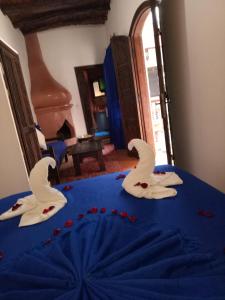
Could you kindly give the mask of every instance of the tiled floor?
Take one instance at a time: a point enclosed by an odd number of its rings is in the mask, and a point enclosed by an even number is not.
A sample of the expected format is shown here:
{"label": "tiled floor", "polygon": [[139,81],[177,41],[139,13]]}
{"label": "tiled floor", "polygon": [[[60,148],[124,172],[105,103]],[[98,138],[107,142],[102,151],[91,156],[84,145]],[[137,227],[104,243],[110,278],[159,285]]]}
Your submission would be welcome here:
{"label": "tiled floor", "polygon": [[81,168],[82,176],[75,176],[75,171],[73,165],[72,157],[69,155],[69,161],[61,166],[60,176],[61,178],[61,182],[67,182],[79,179],[92,177],[101,175],[109,173],[118,172],[130,169],[136,166],[138,160],[136,158],[128,156],[127,150],[118,150],[110,153],[104,156],[105,165],[107,170],[100,173],[99,168],[97,161],[93,158],[89,158],[84,160],[81,164]]}

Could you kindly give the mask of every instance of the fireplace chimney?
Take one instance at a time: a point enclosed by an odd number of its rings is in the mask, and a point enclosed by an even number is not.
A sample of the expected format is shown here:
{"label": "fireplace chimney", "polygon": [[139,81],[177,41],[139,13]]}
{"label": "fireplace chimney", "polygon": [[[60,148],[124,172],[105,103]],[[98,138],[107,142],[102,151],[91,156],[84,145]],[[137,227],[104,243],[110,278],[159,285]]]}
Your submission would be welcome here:
{"label": "fireplace chimney", "polygon": [[57,132],[63,125],[66,120],[69,123],[72,137],[76,136],[72,118],[71,109],[72,108],[71,99],[72,98],[70,92],[54,79],[47,68],[43,59],[43,58],[38,38],[36,32],[31,34],[25,35],[26,46],[27,48],[28,60],[31,82],[31,97],[34,108],[37,118],[39,124],[46,138],[53,138],[57,137]]}

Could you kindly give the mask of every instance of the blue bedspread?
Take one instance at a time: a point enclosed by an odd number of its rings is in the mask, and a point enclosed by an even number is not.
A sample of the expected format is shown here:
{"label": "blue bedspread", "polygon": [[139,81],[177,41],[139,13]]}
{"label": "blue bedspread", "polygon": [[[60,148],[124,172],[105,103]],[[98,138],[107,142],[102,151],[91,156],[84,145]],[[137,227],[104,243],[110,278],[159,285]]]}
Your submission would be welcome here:
{"label": "blue bedspread", "polygon": [[[224,258],[225,236],[225,195],[185,172],[169,166],[157,168],[161,170],[173,170],[183,179],[184,185],[175,187],[178,192],[177,197],[159,200],[151,200],[137,199],[126,193],[121,186],[122,179],[116,179],[118,174],[114,174],[73,182],[71,191],[64,192],[68,200],[68,204],[54,217],[43,223],[25,228],[18,228],[19,217],[0,223],[0,251],[5,254],[0,263],[0,300],[29,299],[49,300],[54,299],[62,300],[79,299],[131,299],[184,300],[189,299],[198,300],[202,299],[219,300],[225,299],[225,262]],[[0,213],[8,208],[18,199],[17,195],[0,200]],[[70,228],[65,228],[64,224],[68,219],[74,222]],[[92,208],[98,208],[98,213],[86,213]],[[126,213],[130,216],[136,216],[138,220],[126,218]],[[200,213],[203,210],[211,213],[208,216]],[[120,217],[119,212],[124,212],[124,218]],[[61,191],[64,185],[57,186]]]}

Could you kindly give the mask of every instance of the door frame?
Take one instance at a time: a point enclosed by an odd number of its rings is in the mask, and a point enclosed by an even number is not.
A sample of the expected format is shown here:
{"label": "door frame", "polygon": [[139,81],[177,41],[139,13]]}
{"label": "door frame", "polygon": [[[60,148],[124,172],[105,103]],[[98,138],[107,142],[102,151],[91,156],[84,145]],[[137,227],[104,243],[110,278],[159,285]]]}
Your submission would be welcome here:
{"label": "door frame", "polygon": [[[81,102],[82,107],[85,121],[86,127],[88,133],[93,133],[92,131],[94,130],[96,126],[94,116],[90,106],[91,105],[91,101],[94,97],[93,92],[93,88],[91,84],[89,76],[89,72],[96,73],[96,76],[94,76],[95,80],[99,79],[100,75],[104,77],[103,64],[94,64],[96,65],[92,65],[80,66],[74,67],[74,69],[77,81]],[[101,97],[105,99],[105,96]]]}
{"label": "door frame", "polygon": [[[161,1],[159,0],[147,0],[140,5],[136,11],[132,21],[129,34],[131,41],[133,56],[135,76],[138,96],[138,101],[140,116],[140,121],[142,128],[143,134],[146,140],[150,143],[154,145],[153,130],[152,130],[150,106],[147,103],[146,99],[149,99],[148,90],[147,84],[148,86],[147,78],[145,70],[145,64],[143,50],[143,45],[141,37],[141,32],[145,21],[151,9],[159,5]],[[162,65],[162,60],[159,45],[159,37],[162,33],[157,27],[155,11],[152,10],[153,14],[154,34],[155,38],[158,74],[160,90],[160,103],[163,121],[168,162],[170,164],[174,161],[173,152],[171,126],[170,127],[171,121],[169,114],[169,109],[168,107],[169,99],[168,95],[166,91],[166,84],[167,83],[163,84]]]}
{"label": "door frame", "polygon": [[[16,129],[18,136],[24,159],[25,164],[28,174],[34,166],[37,161],[41,158],[41,152],[38,141],[35,129],[35,124],[33,118],[25,84],[22,70],[18,53],[0,39],[0,62],[2,66],[3,75],[6,87],[8,91],[10,105],[15,123]],[[14,87],[17,85],[20,86],[20,93],[13,88],[12,88],[10,75],[8,73],[7,66],[7,62],[4,53],[9,53],[7,57],[15,68],[12,61],[15,61],[17,66],[17,71],[13,79],[14,83]],[[23,110],[24,115],[26,115],[27,126],[22,126],[22,121],[25,122],[23,118],[23,121],[19,112]],[[32,139],[28,142],[24,139],[26,139],[26,134],[32,135]],[[23,109],[26,105],[26,111]],[[14,100],[17,99],[17,101]]]}

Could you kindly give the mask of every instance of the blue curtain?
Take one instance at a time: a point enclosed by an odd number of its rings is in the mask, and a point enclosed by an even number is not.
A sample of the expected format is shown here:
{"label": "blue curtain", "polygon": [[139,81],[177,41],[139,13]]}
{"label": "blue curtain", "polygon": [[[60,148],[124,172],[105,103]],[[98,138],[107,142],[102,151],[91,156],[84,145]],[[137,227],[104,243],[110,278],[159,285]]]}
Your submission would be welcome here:
{"label": "blue curtain", "polygon": [[111,47],[109,46],[106,51],[106,54],[104,62],[104,72],[106,87],[107,104],[108,112],[109,124],[111,140],[117,149],[121,149],[125,148],[125,143],[123,130],[122,125],[121,116],[117,86],[115,71],[113,62],[112,51]]}

